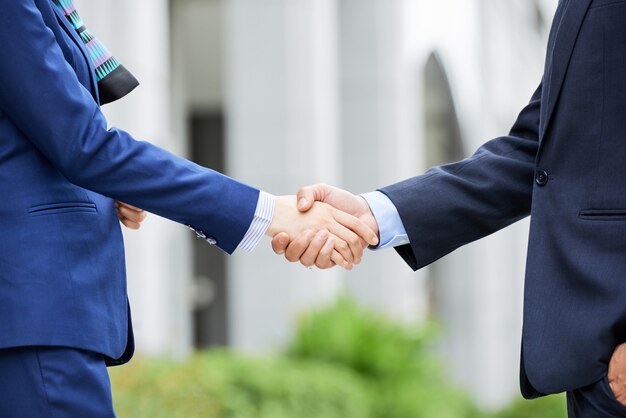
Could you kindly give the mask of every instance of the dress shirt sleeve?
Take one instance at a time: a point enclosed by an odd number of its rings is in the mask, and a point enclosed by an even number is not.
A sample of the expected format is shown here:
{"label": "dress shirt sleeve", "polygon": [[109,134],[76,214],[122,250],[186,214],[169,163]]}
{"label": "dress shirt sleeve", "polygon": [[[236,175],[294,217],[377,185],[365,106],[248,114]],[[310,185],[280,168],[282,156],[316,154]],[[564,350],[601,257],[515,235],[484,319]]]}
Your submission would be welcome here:
{"label": "dress shirt sleeve", "polygon": [[254,216],[254,217],[247,232],[244,236],[238,247],[247,252],[254,250],[269,227],[273,218],[275,206],[275,197],[272,195],[262,191],[260,192]]}
{"label": "dress shirt sleeve", "polygon": [[380,243],[377,247],[370,247],[374,250],[405,245],[409,243],[408,235],[396,207],[388,197],[380,192],[376,191],[360,195],[367,201],[379,227]]}

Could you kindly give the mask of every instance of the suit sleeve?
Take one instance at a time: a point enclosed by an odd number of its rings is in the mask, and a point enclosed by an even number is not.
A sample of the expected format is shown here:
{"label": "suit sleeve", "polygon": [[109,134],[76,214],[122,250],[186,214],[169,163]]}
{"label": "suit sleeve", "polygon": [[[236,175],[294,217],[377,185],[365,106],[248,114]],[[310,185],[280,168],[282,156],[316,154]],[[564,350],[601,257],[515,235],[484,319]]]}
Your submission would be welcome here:
{"label": "suit sleeve", "polygon": [[72,69],[66,61],[52,32],[45,24],[42,14],[33,0],[0,0],[0,111],[0,118],[7,117],[17,128],[70,182],[109,197],[121,200],[181,223],[190,225],[214,238],[222,249],[230,253],[237,247],[252,221],[259,194],[258,190],[176,156],[146,142],[138,141],[122,130],[107,128],[107,122],[88,90],[81,85]]}
{"label": "suit sleeve", "polygon": [[539,121],[542,86],[540,85],[527,106],[523,109],[508,136],[497,138],[483,145],[470,157],[462,161],[433,168],[424,174],[381,189],[390,199],[397,208],[410,240],[411,244],[395,248],[398,252],[414,270],[424,267],[458,248],[503,228],[529,215],[531,206],[535,163],[538,150]]}

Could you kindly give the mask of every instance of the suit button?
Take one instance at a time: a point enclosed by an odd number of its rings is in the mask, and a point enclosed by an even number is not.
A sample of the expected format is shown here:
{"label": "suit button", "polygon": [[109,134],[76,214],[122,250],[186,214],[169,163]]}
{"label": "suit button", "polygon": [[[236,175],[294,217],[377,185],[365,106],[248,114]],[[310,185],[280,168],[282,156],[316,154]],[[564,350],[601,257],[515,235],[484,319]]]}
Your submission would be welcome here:
{"label": "suit button", "polygon": [[536,183],[540,186],[544,186],[548,183],[549,177],[547,172],[543,170],[539,170],[536,172],[535,179]]}

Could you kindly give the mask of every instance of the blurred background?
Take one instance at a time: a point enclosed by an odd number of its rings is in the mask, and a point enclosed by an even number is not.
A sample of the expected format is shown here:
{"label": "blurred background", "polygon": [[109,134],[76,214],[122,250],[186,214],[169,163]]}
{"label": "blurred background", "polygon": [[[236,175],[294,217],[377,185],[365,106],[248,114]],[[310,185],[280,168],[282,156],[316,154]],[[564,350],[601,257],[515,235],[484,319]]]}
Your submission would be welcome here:
{"label": "blurred background", "polygon": [[[141,81],[141,87],[121,102],[104,107],[111,125],[274,194],[294,194],[299,187],[324,181],[360,193],[421,173],[430,166],[463,158],[489,139],[506,133],[540,82],[548,33],[557,0],[111,0],[104,2],[76,0],[87,25]],[[266,237],[255,251],[227,257],[182,226],[151,216],[139,233],[126,233],[130,296],[139,356],[187,360],[195,350],[227,346],[232,352],[254,356],[274,355],[297,342],[303,315],[323,306],[336,306],[337,297],[349,298],[361,308],[380,315],[403,327],[422,329],[434,321],[439,331],[429,345],[440,360],[442,376],[461,390],[482,410],[499,411],[519,397],[518,383],[524,268],[528,225],[525,221],[459,250],[416,274],[391,250],[369,252],[355,271],[310,271],[274,256]]]}

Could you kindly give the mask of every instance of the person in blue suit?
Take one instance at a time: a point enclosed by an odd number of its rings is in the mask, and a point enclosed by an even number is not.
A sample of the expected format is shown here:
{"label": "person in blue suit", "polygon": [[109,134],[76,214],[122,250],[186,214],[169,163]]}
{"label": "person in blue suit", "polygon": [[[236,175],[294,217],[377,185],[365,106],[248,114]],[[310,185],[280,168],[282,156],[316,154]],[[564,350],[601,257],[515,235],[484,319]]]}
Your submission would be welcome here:
{"label": "person in blue suit", "polygon": [[137,86],[137,80],[85,27],[71,0],[0,0],[0,236],[0,418],[94,418],[115,417],[106,366],[128,362],[134,349],[126,286],[124,250],[118,217],[130,226],[137,227],[141,212],[114,202],[119,200],[191,227],[202,238],[230,254],[238,248],[252,250],[262,235],[286,231],[295,235],[305,230],[316,230],[325,244],[324,253],[346,267],[360,260],[364,242],[377,243],[374,232],[353,217],[324,204],[314,207],[312,216],[297,212],[294,196],[276,197],[173,155],[149,143],[138,141],[120,129],[109,129],[99,105],[119,99]]}
{"label": "person in blue suit", "polygon": [[[324,184],[303,189],[299,194],[303,211],[315,200],[322,201],[360,217],[373,228],[379,228],[381,246],[392,246],[414,270],[422,268],[463,245],[488,235],[530,215],[530,232],[525,287],[524,320],[521,356],[521,390],[526,399],[566,391],[569,417],[592,418],[626,417],[626,226],[626,0],[560,0],[549,38],[543,80],[527,106],[523,109],[509,134],[488,142],[467,160],[434,168],[424,174],[359,197]],[[315,257],[321,244],[297,236],[289,246],[287,236],[277,235],[273,243],[275,250],[291,260],[323,268],[332,266],[332,261]]]}

